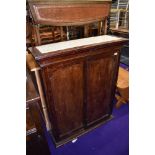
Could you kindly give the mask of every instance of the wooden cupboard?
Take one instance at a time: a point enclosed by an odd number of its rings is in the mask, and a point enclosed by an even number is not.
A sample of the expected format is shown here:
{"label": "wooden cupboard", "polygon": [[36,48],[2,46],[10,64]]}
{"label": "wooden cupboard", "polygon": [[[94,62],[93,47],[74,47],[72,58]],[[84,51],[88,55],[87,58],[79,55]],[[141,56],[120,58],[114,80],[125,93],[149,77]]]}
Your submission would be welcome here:
{"label": "wooden cupboard", "polygon": [[117,79],[118,70],[120,53],[120,49],[127,40],[125,39],[112,36],[105,35],[103,36],[93,37],[75,40],[67,41],[46,45],[39,46],[29,49],[33,56],[40,67],[40,75],[42,80],[42,84],[47,104],[48,112],[52,128],[50,132],[55,142],[56,146],[59,146],[76,137],[94,128],[103,123],[107,120],[111,118],[113,104],[112,102],[114,97],[115,87]]}

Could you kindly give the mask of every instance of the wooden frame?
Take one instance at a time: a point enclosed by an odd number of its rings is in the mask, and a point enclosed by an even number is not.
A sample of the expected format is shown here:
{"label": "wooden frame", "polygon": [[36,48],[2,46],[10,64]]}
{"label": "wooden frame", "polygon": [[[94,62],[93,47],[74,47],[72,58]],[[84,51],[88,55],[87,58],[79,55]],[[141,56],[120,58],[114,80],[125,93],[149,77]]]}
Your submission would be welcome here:
{"label": "wooden frame", "polygon": [[103,20],[105,18],[109,15],[111,4],[109,1],[107,2],[87,2],[83,3],[79,2],[78,3],[68,2],[52,2],[30,2],[29,4],[30,8],[35,24],[40,24],[56,26],[63,26],[82,25],[87,24]]}
{"label": "wooden frame", "polygon": [[[42,25],[60,26],[60,41],[64,40],[63,37],[63,31],[62,27],[66,27],[68,30],[68,26],[84,26],[84,37],[89,37],[89,28],[90,30],[89,24],[96,22],[99,22],[99,26],[100,30],[98,32],[99,35],[103,34],[107,34],[107,16],[108,18],[110,12],[111,2],[112,1],[109,0],[105,1],[91,1],[81,2],[83,1],[73,2],[67,1],[63,2],[57,1],[59,2],[36,2],[30,1],[29,4],[29,11],[33,19],[33,26],[35,34],[36,45],[40,45],[42,44],[42,40],[40,35],[39,34],[39,26]],[[67,36],[67,40],[69,40],[68,34]]]}

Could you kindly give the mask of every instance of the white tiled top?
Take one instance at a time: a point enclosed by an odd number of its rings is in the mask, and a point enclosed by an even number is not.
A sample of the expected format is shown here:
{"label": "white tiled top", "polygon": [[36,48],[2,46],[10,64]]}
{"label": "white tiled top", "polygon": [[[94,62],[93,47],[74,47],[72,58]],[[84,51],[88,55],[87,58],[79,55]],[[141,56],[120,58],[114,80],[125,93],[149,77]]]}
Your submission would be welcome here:
{"label": "white tiled top", "polygon": [[79,39],[74,40],[66,41],[55,43],[53,43],[45,45],[37,46],[36,48],[42,53],[55,52],[53,51],[63,50],[76,47],[80,47],[81,46],[94,44],[99,43],[105,43],[113,41],[118,41],[123,39],[118,37],[106,35],[103,35],[101,36],[92,37]]}

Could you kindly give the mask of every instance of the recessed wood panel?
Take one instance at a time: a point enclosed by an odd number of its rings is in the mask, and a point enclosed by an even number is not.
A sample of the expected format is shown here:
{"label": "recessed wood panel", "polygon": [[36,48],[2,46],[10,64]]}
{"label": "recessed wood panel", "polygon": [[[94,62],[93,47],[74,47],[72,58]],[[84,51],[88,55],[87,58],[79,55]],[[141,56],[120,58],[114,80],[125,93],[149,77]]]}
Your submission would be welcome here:
{"label": "recessed wood panel", "polygon": [[110,102],[112,90],[111,88],[112,86],[114,71],[114,61],[113,56],[109,56],[105,58],[102,58],[94,59],[88,61],[87,64],[87,122],[89,123],[93,122],[102,118],[108,114],[109,114]]}
{"label": "recessed wood panel", "polygon": [[61,137],[62,136],[66,134],[83,126],[83,64],[81,63],[79,64],[71,64],[71,65],[56,69],[56,71],[50,73],[49,82],[50,80],[50,86],[53,104],[54,104],[56,114],[55,118],[57,121],[58,130]]}

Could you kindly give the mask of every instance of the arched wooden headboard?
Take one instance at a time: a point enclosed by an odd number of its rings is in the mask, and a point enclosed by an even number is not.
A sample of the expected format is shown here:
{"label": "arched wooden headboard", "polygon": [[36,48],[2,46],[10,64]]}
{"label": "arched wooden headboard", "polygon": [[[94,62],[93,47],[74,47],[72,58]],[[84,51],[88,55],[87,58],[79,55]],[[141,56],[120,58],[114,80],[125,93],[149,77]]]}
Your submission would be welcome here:
{"label": "arched wooden headboard", "polygon": [[101,2],[97,1],[90,1],[84,2],[80,1],[76,2],[68,2],[70,1],[64,2],[29,2],[31,12],[33,19],[36,24],[40,24],[58,26],[65,26],[80,25],[92,23],[98,21],[100,21],[104,19],[109,15],[111,4],[111,0],[106,0]]}
{"label": "arched wooden headboard", "polygon": [[[108,18],[110,12],[111,2],[112,0],[95,1],[90,0],[88,1],[82,0],[84,1],[68,1],[70,0],[60,1],[60,0],[52,2],[52,0],[51,1],[43,0],[38,1],[34,0],[28,0],[29,10],[33,20],[33,28],[35,33],[34,38],[35,36],[35,41],[37,45],[41,45],[41,40],[39,29],[39,25],[43,25],[60,26],[61,32],[61,39],[62,41],[64,37],[63,28],[61,27],[66,26],[76,26],[83,25],[84,27],[84,36],[86,37],[90,36],[88,35],[89,31],[89,27],[88,24],[96,22],[99,22],[98,27],[98,31],[99,35],[104,34],[102,33],[107,34],[107,16]],[[67,40],[69,40],[69,35],[67,35]],[[52,31],[54,37],[54,30],[53,32]]]}

